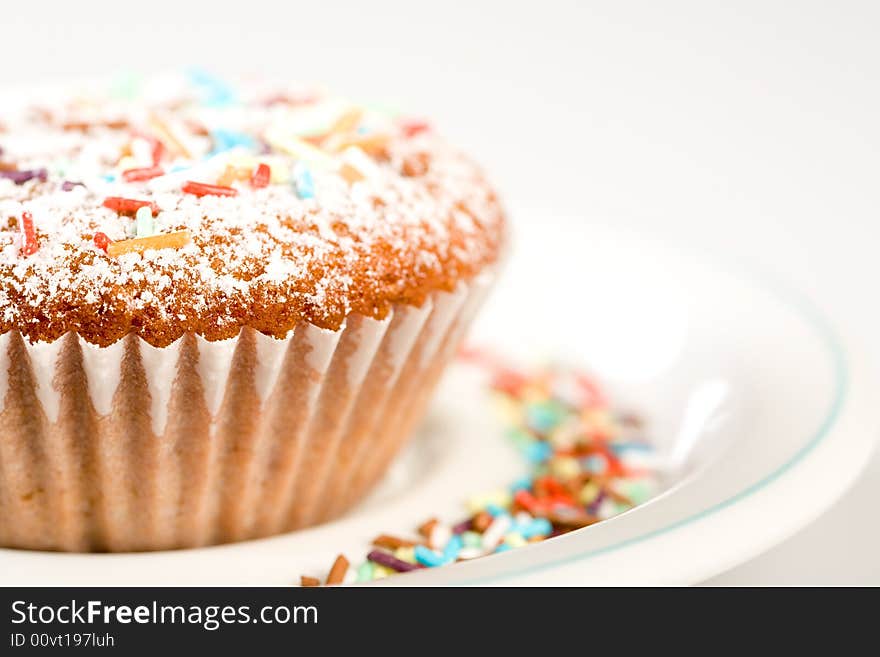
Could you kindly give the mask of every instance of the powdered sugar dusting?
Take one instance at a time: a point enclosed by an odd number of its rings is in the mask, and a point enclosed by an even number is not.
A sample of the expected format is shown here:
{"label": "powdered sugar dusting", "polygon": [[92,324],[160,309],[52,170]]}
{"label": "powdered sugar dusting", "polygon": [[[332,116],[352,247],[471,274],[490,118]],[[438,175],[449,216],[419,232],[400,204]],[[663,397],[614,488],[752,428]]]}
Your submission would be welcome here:
{"label": "powdered sugar dusting", "polygon": [[[33,340],[51,340],[75,330],[91,343],[108,344],[133,331],[157,346],[168,344],[189,330],[214,340],[230,337],[244,324],[270,335],[283,336],[301,319],[335,330],[351,311],[382,318],[393,302],[420,303],[434,289],[451,289],[459,278],[472,275],[497,256],[504,221],[494,195],[477,166],[428,130],[412,134],[399,119],[311,90],[270,87],[256,82],[231,88],[220,81],[183,75],[148,81],[134,98],[119,98],[110,93],[67,93],[45,100],[3,99],[0,118],[0,330],[17,329]],[[150,201],[158,207],[152,230],[158,234],[189,230],[193,240],[181,248],[161,248],[110,257],[94,244],[94,235],[101,231],[113,242],[135,238],[135,221],[101,205],[108,196]],[[197,196],[180,191],[189,180],[233,187],[237,196]],[[31,213],[40,247],[32,256],[22,254],[21,216]],[[255,189],[246,175],[262,162],[272,168],[269,186]],[[123,171],[158,166],[164,174],[141,182],[125,182]],[[46,180],[16,181],[2,173],[46,169]],[[311,190],[300,179],[304,169],[310,177]]]}

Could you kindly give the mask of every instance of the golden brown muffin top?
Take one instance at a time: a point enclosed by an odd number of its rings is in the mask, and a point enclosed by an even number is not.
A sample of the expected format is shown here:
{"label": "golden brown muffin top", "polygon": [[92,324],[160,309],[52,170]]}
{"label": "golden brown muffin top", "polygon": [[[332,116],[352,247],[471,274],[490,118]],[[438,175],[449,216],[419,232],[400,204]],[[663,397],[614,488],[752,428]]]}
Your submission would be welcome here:
{"label": "golden brown muffin top", "polygon": [[324,328],[337,329],[351,312],[382,319],[394,303],[420,304],[432,291],[449,290],[498,258],[505,220],[493,191],[476,165],[440,139],[427,124],[381,109],[369,108],[308,88],[251,81],[234,87],[202,72],[154,79],[127,86],[33,93],[25,99],[5,93],[0,101],[0,333],[15,329],[34,341],[51,341],[72,330],[94,344],[107,345],[133,331],[155,346],[165,346],[189,331],[213,340],[235,336],[243,325],[282,338],[302,319]]}

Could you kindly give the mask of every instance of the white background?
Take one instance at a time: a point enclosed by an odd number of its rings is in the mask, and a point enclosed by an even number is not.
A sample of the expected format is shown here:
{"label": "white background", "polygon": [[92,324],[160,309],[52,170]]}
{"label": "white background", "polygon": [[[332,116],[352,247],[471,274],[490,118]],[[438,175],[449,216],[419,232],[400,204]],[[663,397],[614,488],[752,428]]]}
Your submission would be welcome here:
{"label": "white background", "polygon": [[[382,0],[304,3],[256,0],[229,2],[44,2],[10,3],[0,15],[0,95],[7,83],[137,70],[146,71],[198,64],[221,71],[264,72],[323,82],[360,99],[387,100],[433,117],[441,130],[475,154],[489,169],[518,221],[540,221],[542,212],[564,212],[578,221],[612,223],[743,253],[812,292],[822,305],[880,355],[880,300],[878,296],[880,105],[880,3],[868,2],[645,2],[422,2]],[[821,520],[773,551],[712,581],[725,584],[828,583],[880,583],[880,531],[876,506],[880,498],[880,456],[875,458],[861,482]]]}

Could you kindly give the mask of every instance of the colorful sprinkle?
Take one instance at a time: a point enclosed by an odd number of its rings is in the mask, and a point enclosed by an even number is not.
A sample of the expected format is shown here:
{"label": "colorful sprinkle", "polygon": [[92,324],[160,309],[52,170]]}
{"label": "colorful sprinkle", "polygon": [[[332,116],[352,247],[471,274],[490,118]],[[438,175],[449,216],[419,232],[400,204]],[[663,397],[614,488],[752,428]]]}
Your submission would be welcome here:
{"label": "colorful sprinkle", "polygon": [[340,554],[336,559],[328,575],[326,582],[327,585],[334,585],[341,584],[344,580],[349,568],[349,563],[345,556]]}
{"label": "colorful sprinkle", "polygon": [[390,553],[380,550],[372,550],[367,556],[368,560],[397,572],[407,572],[418,569],[419,566],[407,562],[397,558]]}
{"label": "colorful sprinkle", "polygon": [[270,131],[266,136],[271,146],[279,151],[317,167],[329,170],[335,169],[337,165],[336,159],[315,146],[302,139],[289,135],[284,136]]}
{"label": "colorful sprinkle", "polygon": [[268,186],[272,176],[271,169],[266,163],[260,163],[256,168],[250,180],[251,186],[255,189],[264,188]]}
{"label": "colorful sprinkle", "polygon": [[32,216],[30,212],[24,212],[22,216],[21,225],[23,236],[23,242],[21,252],[23,255],[28,256],[35,254],[39,248]]}
{"label": "colorful sprinkle", "polygon": [[238,148],[243,148],[249,150],[255,149],[257,144],[256,140],[248,134],[226,130],[218,130],[211,133],[211,136],[214,146],[213,152],[214,154]]}
{"label": "colorful sprinkle", "polygon": [[107,208],[121,215],[134,216],[141,207],[149,207],[153,215],[159,214],[159,207],[154,203],[149,201],[130,199],[118,197],[108,197],[102,202],[103,207]]}
{"label": "colorful sprinkle", "polygon": [[[505,425],[505,433],[529,466],[529,473],[514,480],[507,488],[489,491],[465,499],[470,516],[451,526],[432,516],[417,529],[424,543],[383,534],[373,544],[384,549],[370,552],[366,564],[378,564],[400,573],[417,568],[406,559],[415,560],[420,567],[433,568],[519,548],[595,524],[648,500],[656,491],[655,477],[641,465],[652,448],[642,439],[632,441],[632,415],[610,412],[604,393],[589,376],[568,370],[550,369],[529,375],[507,368],[494,359],[471,354],[468,360],[490,370],[490,388],[499,398],[499,415]],[[366,582],[386,575],[362,565],[358,569],[358,581]],[[629,417],[625,425],[617,418]]]}
{"label": "colorful sprinkle", "polygon": [[150,208],[145,206],[138,209],[135,216],[135,220],[136,238],[142,238],[149,237],[154,235],[156,231],[152,212]]}
{"label": "colorful sprinkle", "polygon": [[93,238],[93,241],[96,247],[106,253],[111,241],[105,233],[101,232],[96,232]]}
{"label": "colorful sprinkle", "polygon": [[430,129],[429,123],[423,120],[414,118],[407,118],[400,120],[400,128],[407,137],[412,137],[422,132],[424,132]]}
{"label": "colorful sprinkle", "polygon": [[420,564],[427,567],[436,567],[444,564],[444,557],[433,550],[422,545],[417,545],[414,549],[415,560]]}
{"label": "colorful sprinkle", "polygon": [[296,192],[300,199],[309,199],[314,198],[315,194],[314,184],[312,176],[308,168],[298,163],[294,169],[294,180]]}
{"label": "colorful sprinkle", "polygon": [[405,547],[412,547],[416,545],[415,542],[385,534],[382,534],[373,539],[372,544],[377,547],[384,548],[390,550],[394,550]]}
{"label": "colorful sprinkle", "polygon": [[343,163],[339,169],[339,173],[347,183],[352,184],[364,180],[365,176],[357,169],[353,166],[347,163]]}
{"label": "colorful sprinkle", "polygon": [[200,197],[211,195],[229,197],[233,197],[238,195],[238,191],[232,187],[202,183],[192,181],[188,181],[182,186],[182,192],[190,194]]}
{"label": "colorful sprinkle", "polygon": [[185,230],[175,232],[159,234],[154,236],[117,241],[108,245],[107,252],[111,257],[116,257],[132,252],[141,253],[149,249],[180,248],[188,244],[191,240],[191,236],[190,232]]}
{"label": "colorful sprinkle", "polygon": [[358,567],[356,577],[356,582],[368,582],[374,579],[374,564],[370,561],[366,561]]}
{"label": "colorful sprinkle", "polygon": [[160,176],[164,175],[164,170],[158,166],[152,166],[154,167],[136,168],[128,169],[122,172],[121,177],[126,182],[138,182],[147,181]]}
{"label": "colorful sprinkle", "polygon": [[47,181],[48,173],[44,167],[39,169],[25,170],[0,170],[0,178],[10,179],[15,185],[21,185],[31,180],[36,179],[42,182]]}

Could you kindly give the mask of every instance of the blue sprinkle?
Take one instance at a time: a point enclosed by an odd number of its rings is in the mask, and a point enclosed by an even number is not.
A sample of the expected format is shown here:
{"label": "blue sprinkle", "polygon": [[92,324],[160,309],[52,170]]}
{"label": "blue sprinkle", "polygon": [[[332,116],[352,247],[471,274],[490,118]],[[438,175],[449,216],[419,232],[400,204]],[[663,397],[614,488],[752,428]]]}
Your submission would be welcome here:
{"label": "blue sprinkle", "polygon": [[417,562],[427,567],[437,567],[444,564],[444,556],[441,555],[422,545],[416,545],[414,549],[414,555]]}
{"label": "blue sprinkle", "polygon": [[611,445],[612,451],[617,455],[630,451],[647,452],[653,452],[653,447],[650,445],[645,443],[631,442],[625,443],[616,443]]}
{"label": "blue sprinkle", "polygon": [[511,483],[510,490],[512,494],[520,490],[529,490],[532,485],[532,478],[528,476],[524,476]]}
{"label": "blue sprinkle", "polygon": [[184,171],[189,169],[191,167],[184,165],[174,165],[169,171],[169,173],[174,173]]}
{"label": "blue sprinkle", "polygon": [[534,441],[534,442],[526,446],[523,451],[526,459],[532,463],[541,463],[548,460],[552,455],[552,448],[548,443],[541,441]]}
{"label": "blue sprinkle", "polygon": [[526,410],[527,423],[534,430],[540,432],[546,432],[555,427],[560,418],[559,411],[555,408],[545,404],[534,404],[528,406]]}
{"label": "blue sprinkle", "polygon": [[512,549],[512,547],[508,544],[505,542],[501,542],[495,550],[496,553],[504,552]]}
{"label": "blue sprinkle", "polygon": [[595,474],[601,474],[605,472],[606,468],[606,462],[604,458],[594,455],[583,460],[583,467],[588,471]]}
{"label": "blue sprinkle", "polygon": [[519,529],[520,534],[527,540],[536,536],[545,536],[552,533],[552,524],[545,518],[536,518],[529,522],[524,524],[524,526]]}
{"label": "blue sprinkle", "polygon": [[518,533],[522,534],[526,527],[530,526],[531,519],[524,521],[514,518],[509,530],[508,529],[508,533]]}
{"label": "blue sprinkle", "polygon": [[456,535],[454,534],[447,543],[444,548],[442,558],[443,556],[444,563],[449,563],[454,562],[457,558],[459,553],[463,546],[463,541],[460,535]]}
{"label": "blue sprinkle", "polygon": [[203,104],[211,106],[218,107],[229,105],[235,102],[235,94],[231,86],[219,78],[202,69],[191,69],[189,72],[189,78],[193,85],[200,87],[203,93],[202,100]]}
{"label": "blue sprinkle", "polygon": [[309,170],[304,167],[297,166],[294,173],[296,191],[300,199],[309,199],[315,197],[313,179]]}
{"label": "blue sprinkle", "polygon": [[214,147],[213,154],[219,153],[233,149],[237,147],[242,147],[251,150],[255,149],[257,145],[256,140],[249,135],[239,132],[221,129],[212,132],[211,136],[214,142]]}
{"label": "blue sprinkle", "polygon": [[503,515],[506,513],[505,509],[494,503],[490,503],[485,506],[485,511],[489,513],[491,516],[496,517]]}
{"label": "blue sprinkle", "polygon": [[108,174],[104,176],[104,180],[107,182],[113,182],[116,180],[116,176],[113,174]]}

